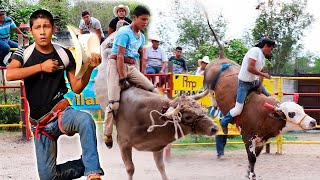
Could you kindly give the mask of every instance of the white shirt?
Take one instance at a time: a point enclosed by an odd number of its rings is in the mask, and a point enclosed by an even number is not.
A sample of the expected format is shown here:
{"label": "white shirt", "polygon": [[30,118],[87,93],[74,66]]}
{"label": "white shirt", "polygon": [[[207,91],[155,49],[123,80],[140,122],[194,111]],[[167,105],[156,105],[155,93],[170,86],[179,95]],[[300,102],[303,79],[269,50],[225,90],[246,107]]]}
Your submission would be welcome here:
{"label": "white shirt", "polygon": [[84,20],[82,19],[80,20],[79,29],[81,29],[85,31],[89,31],[90,32],[95,33],[96,28],[97,29],[100,29],[101,37],[105,37],[104,36],[102,29],[101,24],[99,20],[93,17],[90,17],[90,21],[89,24],[86,24]]}
{"label": "white shirt", "polygon": [[240,71],[238,77],[238,79],[246,82],[251,82],[257,79],[258,77],[257,75],[253,74],[248,71],[249,61],[249,59],[252,59],[256,61],[255,68],[260,71],[262,70],[265,65],[265,57],[262,51],[259,47],[253,47],[247,52],[243,59]]}
{"label": "white shirt", "polygon": [[168,60],[166,54],[163,49],[159,47],[155,50],[151,45],[150,47],[148,47],[146,51],[147,61],[147,67],[160,67],[162,66],[162,62],[167,62]]}
{"label": "white shirt", "polygon": [[201,69],[201,67],[197,67],[197,69],[195,75],[204,75],[204,70]]}

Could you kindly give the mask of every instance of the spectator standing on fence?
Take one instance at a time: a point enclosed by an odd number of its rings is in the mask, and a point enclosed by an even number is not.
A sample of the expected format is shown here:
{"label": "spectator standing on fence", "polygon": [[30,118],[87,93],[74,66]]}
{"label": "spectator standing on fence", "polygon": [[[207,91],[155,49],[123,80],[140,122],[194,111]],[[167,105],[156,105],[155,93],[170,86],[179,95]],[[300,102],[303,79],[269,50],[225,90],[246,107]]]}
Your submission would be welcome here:
{"label": "spectator standing on fence", "polygon": [[80,32],[80,34],[84,34],[86,30],[87,31],[94,33],[97,35],[101,44],[104,41],[105,37],[103,33],[103,32],[100,21],[99,20],[95,18],[90,15],[89,11],[85,10],[82,13],[82,20],[81,18],[79,26]]}
{"label": "spectator standing on fence", "polygon": [[164,50],[160,47],[159,46],[160,40],[159,36],[153,35],[154,36],[150,36],[149,40],[151,41],[152,45],[146,48],[145,53],[146,60],[146,64],[145,73],[148,74],[155,74],[164,73],[168,61],[167,56]]}
{"label": "spectator standing on fence", "polygon": [[172,62],[173,66],[172,70],[173,72],[171,73],[178,74],[182,74],[187,73],[187,70],[186,61],[182,56],[182,49],[181,47],[177,47],[175,50],[175,56],[171,56],[169,59],[169,62]]}
{"label": "spectator standing on fence", "polygon": [[14,22],[11,18],[6,16],[6,14],[5,10],[3,6],[0,6],[0,66],[6,66],[3,61],[4,61],[5,56],[10,52],[10,48],[18,48],[18,43],[14,42],[15,41],[10,40],[10,30],[12,30],[13,29],[15,33],[20,34],[25,38],[28,38],[28,36],[22,33],[20,29],[16,26]]}
{"label": "spectator standing on fence", "polygon": [[125,6],[122,4],[119,5],[114,7],[113,9],[113,13],[115,17],[110,21],[108,29],[108,36],[114,32],[116,31],[116,27],[117,23],[119,20],[123,20],[130,24],[132,23],[132,20],[127,17],[130,13],[128,6]]}
{"label": "spectator standing on fence", "polygon": [[[83,60],[84,47],[76,48],[77,54],[82,55],[76,58],[80,62],[76,64],[72,54],[69,50],[52,43],[52,36],[55,30],[52,14],[45,10],[36,10],[30,17],[30,32],[34,38],[35,42],[34,44],[25,49],[22,48],[14,52],[6,74],[7,80],[24,80],[26,91],[26,95],[30,108],[30,121],[34,135],[34,140],[39,176],[41,180],[62,179],[77,179],[86,174],[88,180],[101,180],[100,176],[104,174],[100,166],[97,148],[96,129],[94,121],[92,117],[89,113],[72,109],[69,105],[69,101],[62,96],[69,91],[65,82],[64,73],[65,71],[71,87],[74,92],[79,94],[85,88],[89,81],[93,69],[101,63],[101,56],[91,52],[91,56]],[[79,132],[82,150],[82,155],[79,159],[67,162],[57,165],[57,140],[62,134],[72,135]],[[90,46],[99,48],[99,41],[97,37],[93,35],[93,42],[89,37],[87,42],[80,43]],[[77,39],[73,38],[74,43],[76,42],[80,44]],[[83,65],[82,61],[89,62]],[[81,74],[77,80],[77,74]],[[76,68],[81,70],[76,72]]]}
{"label": "spectator standing on fence", "polygon": [[204,75],[204,72],[207,65],[208,64],[210,63],[209,57],[208,56],[204,56],[202,59],[198,60],[198,64],[199,66],[196,71],[195,75]]}

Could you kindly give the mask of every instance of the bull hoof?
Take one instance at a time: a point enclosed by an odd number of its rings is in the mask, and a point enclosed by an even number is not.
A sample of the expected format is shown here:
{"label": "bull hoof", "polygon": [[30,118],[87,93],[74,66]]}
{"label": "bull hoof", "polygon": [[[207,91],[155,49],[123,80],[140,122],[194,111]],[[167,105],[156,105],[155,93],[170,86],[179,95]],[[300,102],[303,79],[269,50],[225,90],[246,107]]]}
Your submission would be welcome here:
{"label": "bull hoof", "polygon": [[113,146],[113,140],[111,135],[105,135],[104,138],[105,143],[108,149],[111,149]]}

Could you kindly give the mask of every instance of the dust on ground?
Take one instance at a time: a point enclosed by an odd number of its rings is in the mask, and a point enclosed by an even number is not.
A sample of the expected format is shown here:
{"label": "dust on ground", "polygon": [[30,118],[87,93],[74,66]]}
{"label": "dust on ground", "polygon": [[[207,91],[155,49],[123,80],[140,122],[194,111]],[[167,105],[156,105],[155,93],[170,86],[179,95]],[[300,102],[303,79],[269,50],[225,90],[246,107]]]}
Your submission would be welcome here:
{"label": "dust on ground", "polygon": [[[188,151],[176,153],[171,158],[170,162],[166,164],[167,174],[171,180],[231,180],[246,179],[247,160],[247,156],[244,149],[225,152],[225,158],[222,160],[218,160],[214,149],[210,150],[206,150]],[[275,145],[271,145],[271,154],[261,154],[258,159],[256,165],[256,173],[259,179],[268,180],[280,179],[283,180],[310,180],[319,179],[320,155],[320,145],[283,145],[283,154],[279,155],[275,154],[276,149]],[[28,142],[22,141],[20,133],[16,133],[0,132],[0,180],[14,179],[15,180],[34,180],[38,179],[37,172],[33,141]],[[98,131],[98,147],[101,165],[105,172],[103,179],[110,180],[126,180],[127,178],[124,164],[123,164],[117,144],[110,150],[105,147],[102,138],[102,132]],[[133,155],[133,161],[135,165],[135,170],[134,179],[145,180],[160,180],[161,177],[157,169],[150,152],[139,152],[134,150]],[[81,150],[79,140],[79,135],[72,136],[74,137],[61,136],[58,141],[58,163],[79,158],[81,154]],[[320,141],[320,134],[316,133],[312,134],[294,134],[299,140]]]}

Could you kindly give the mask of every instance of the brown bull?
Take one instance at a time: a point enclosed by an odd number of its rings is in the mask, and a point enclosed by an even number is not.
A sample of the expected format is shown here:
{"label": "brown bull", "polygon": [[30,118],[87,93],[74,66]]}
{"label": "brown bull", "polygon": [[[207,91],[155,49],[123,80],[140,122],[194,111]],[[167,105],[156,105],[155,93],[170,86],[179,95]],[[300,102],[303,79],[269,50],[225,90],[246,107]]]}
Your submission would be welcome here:
{"label": "brown bull", "polygon": [[[257,158],[267,140],[278,135],[281,132],[291,130],[299,130],[310,129],[316,126],[316,121],[307,115],[305,113],[302,107],[293,102],[286,102],[281,104],[271,97],[267,97],[263,94],[253,93],[245,105],[239,120],[238,125],[243,140],[245,144],[249,162],[248,177],[251,179],[256,179],[256,176],[254,172],[254,166]],[[204,85],[209,89],[198,97],[201,97],[209,92],[212,96],[214,92],[216,96],[216,102],[223,114],[225,114],[235,106],[237,90],[238,79],[237,75],[240,69],[240,66],[229,60],[224,58],[218,58],[218,59],[210,63],[207,67],[204,74]],[[221,71],[223,64],[233,64],[223,71]],[[273,108],[268,109],[264,107],[265,103],[271,104]]]}
{"label": "brown bull", "polygon": [[[132,147],[140,151],[149,151],[153,152],[154,159],[163,179],[167,180],[168,178],[166,174],[163,159],[163,149],[169,144],[184,135],[192,133],[212,136],[217,132],[218,127],[203,111],[199,103],[190,97],[184,96],[171,100],[166,97],[137,88],[131,86],[131,88],[121,93],[120,106],[115,117],[115,123],[117,130],[117,141],[119,145],[121,153],[129,178],[132,179],[134,172],[134,165],[132,161]],[[105,72],[107,64],[105,59],[99,67],[97,76],[95,80],[95,90],[96,96],[101,106],[103,111],[107,105],[107,94]]]}

